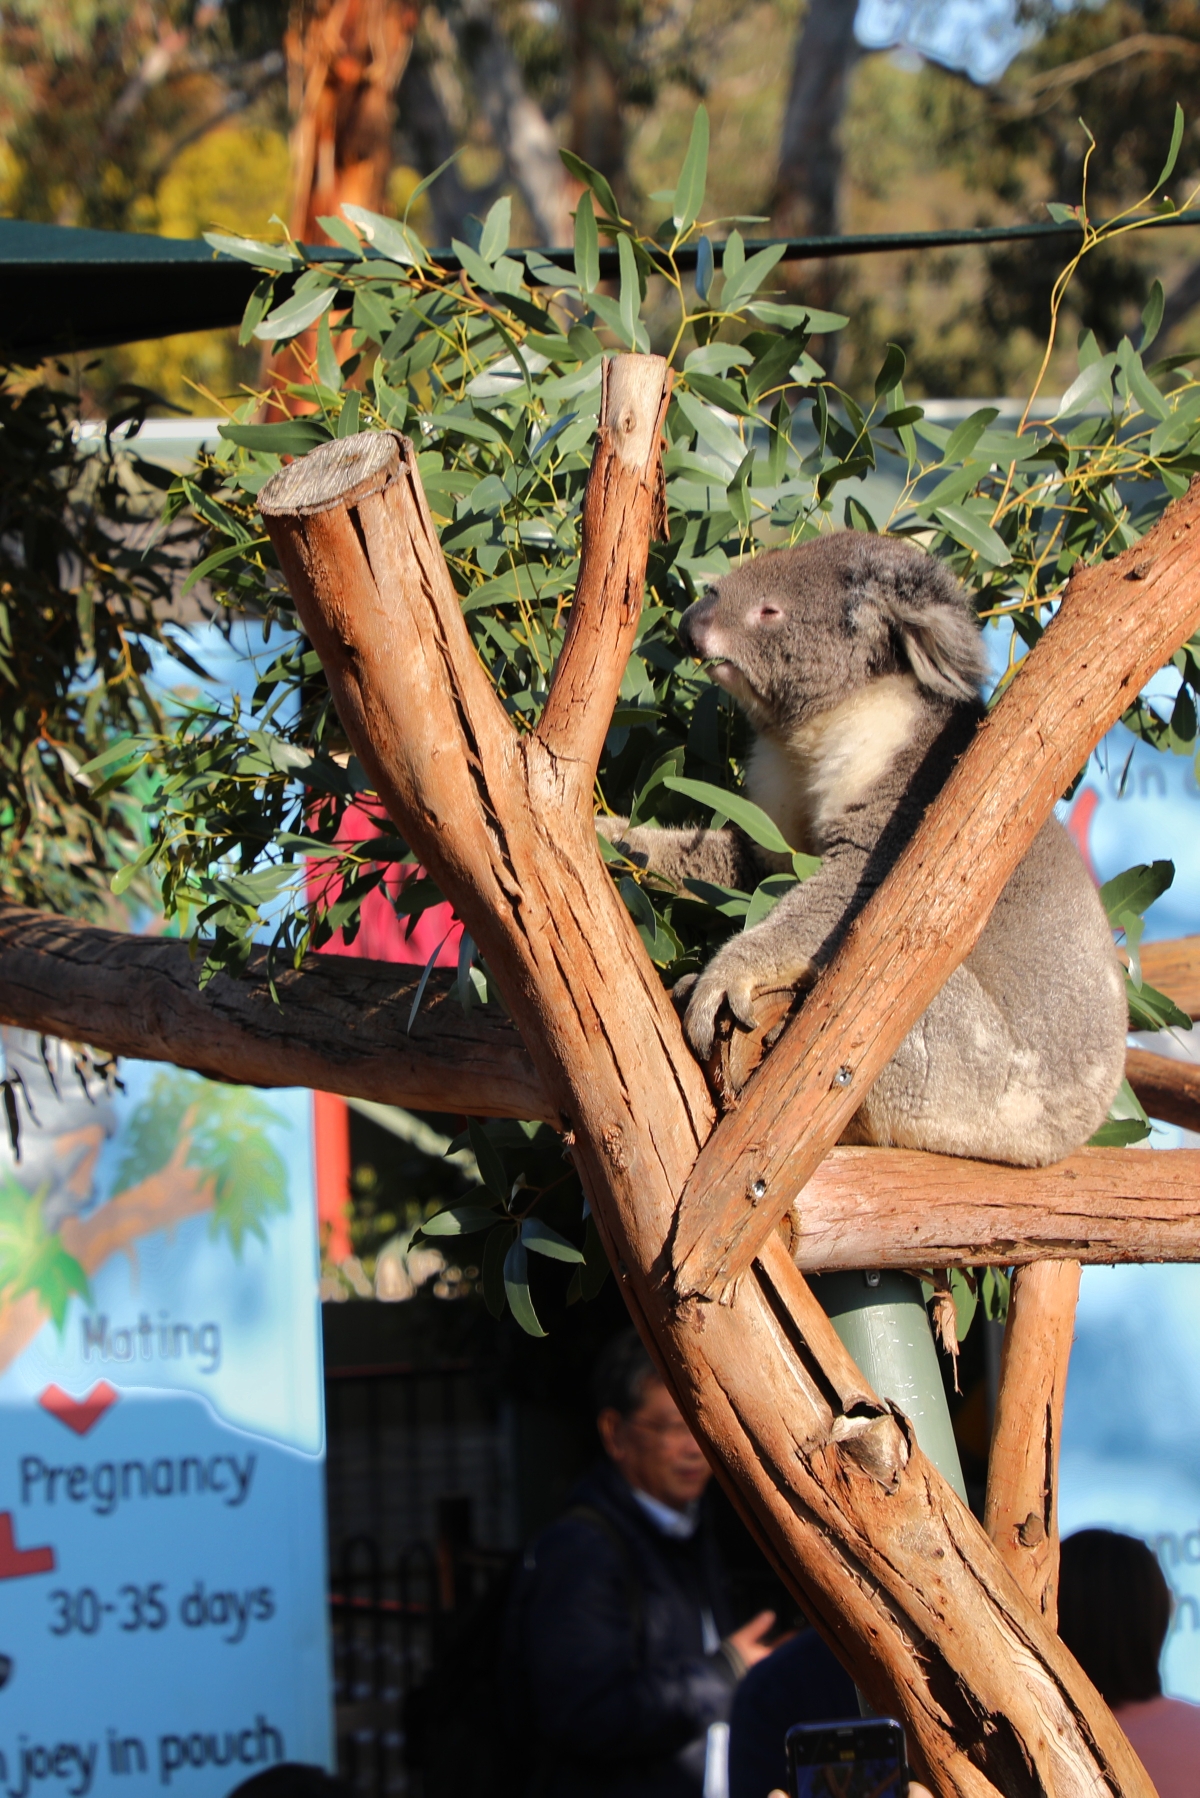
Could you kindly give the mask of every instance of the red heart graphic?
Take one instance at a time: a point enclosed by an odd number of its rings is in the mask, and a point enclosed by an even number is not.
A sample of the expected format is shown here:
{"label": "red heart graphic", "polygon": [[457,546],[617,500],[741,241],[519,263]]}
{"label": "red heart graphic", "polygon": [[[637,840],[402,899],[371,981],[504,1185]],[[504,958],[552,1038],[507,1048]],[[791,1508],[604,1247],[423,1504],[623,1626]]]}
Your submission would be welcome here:
{"label": "red heart graphic", "polygon": [[22,1577],[56,1570],[55,1550],[49,1546],[20,1551],[15,1545],[12,1512],[0,1512],[0,1580]]}
{"label": "red heart graphic", "polygon": [[117,1399],[119,1394],[110,1384],[102,1380],[81,1400],[74,1399],[56,1384],[49,1385],[39,1397],[39,1403],[52,1415],[81,1437],[89,1432],[103,1414]]}

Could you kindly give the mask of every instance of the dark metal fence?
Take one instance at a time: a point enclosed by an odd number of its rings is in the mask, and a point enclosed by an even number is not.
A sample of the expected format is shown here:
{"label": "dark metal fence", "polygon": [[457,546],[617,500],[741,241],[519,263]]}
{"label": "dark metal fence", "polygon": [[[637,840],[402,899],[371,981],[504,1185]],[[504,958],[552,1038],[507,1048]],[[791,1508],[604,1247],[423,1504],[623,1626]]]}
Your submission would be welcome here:
{"label": "dark metal fence", "polygon": [[517,1537],[509,1433],[503,1406],[489,1403],[475,1363],[457,1360],[425,1367],[406,1363],[326,1369],[327,1481],[333,1651],[339,1770],[363,1798],[417,1798],[422,1786],[406,1736],[406,1707],[461,1615],[505,1563]]}

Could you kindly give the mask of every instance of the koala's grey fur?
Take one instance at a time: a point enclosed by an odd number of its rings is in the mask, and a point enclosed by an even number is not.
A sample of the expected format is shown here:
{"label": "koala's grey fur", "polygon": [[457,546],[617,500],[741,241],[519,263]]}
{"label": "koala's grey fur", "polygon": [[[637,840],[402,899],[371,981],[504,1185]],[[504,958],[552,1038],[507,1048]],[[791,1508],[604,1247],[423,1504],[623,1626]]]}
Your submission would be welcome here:
{"label": "koala's grey fur", "polygon": [[[846,531],[758,557],[726,577],[683,615],[682,640],[745,709],[756,732],[745,787],[794,848],[823,857],[822,870],[786,895],[762,923],[725,944],[695,980],[686,1011],[686,1033],[701,1058],[709,1054],[721,1005],[749,1028],[756,991],[810,985],[900,853],[984,714],[978,694],[986,663],[980,632],[964,591],[946,567],[903,541]],[[844,1140],[918,1148],[1026,1165],[1054,1162],[1086,1141],[1103,1121],[1123,1075],[1127,1011],[1121,970],[1103,908],[1074,845],[1053,819],[1043,828],[1002,893],[979,943],[942,989],[866,1096]],[[749,890],[780,860],[766,856],[736,831],[629,829],[623,819],[599,819],[598,825],[631,859],[679,882],[691,876]]]}

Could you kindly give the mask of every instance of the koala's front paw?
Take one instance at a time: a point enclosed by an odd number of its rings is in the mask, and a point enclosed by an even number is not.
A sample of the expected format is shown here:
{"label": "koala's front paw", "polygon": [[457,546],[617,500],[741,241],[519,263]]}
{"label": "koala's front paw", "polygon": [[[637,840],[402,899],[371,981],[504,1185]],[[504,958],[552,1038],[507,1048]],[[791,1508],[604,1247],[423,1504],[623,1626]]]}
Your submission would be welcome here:
{"label": "koala's front paw", "polygon": [[737,1022],[747,1029],[754,1028],[753,996],[758,983],[751,968],[739,966],[721,953],[696,978],[689,997],[685,1019],[685,1032],[699,1060],[706,1061],[712,1052],[717,1016],[724,1003]]}
{"label": "koala's front paw", "polygon": [[764,955],[753,931],[723,947],[691,985],[684,1023],[689,1042],[700,1060],[707,1061],[713,1049],[717,1017],[724,1004],[737,1024],[749,1031],[756,1027],[755,997],[763,992],[804,986],[812,980],[812,968],[807,959],[781,964],[778,957]]}

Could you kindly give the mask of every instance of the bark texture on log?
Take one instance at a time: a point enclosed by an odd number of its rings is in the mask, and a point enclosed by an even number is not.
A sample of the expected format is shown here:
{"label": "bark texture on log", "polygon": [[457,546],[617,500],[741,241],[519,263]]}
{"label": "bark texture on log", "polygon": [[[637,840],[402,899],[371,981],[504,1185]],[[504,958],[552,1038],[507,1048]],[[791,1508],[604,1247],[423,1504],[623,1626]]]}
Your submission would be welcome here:
{"label": "bark texture on log", "polygon": [[[554,1105],[627,1298],[687,1412],[750,1520],[877,1706],[898,1706],[916,1759],[945,1794],[1150,1794],[1146,1779],[1116,1722],[1005,1570],[991,1543],[917,1449],[905,1422],[870,1392],[773,1230],[763,1233],[748,1271],[713,1301],[673,1285],[670,1252],[679,1196],[715,1119],[712,1102],[671,1007],[596,851],[590,800],[597,730],[587,711],[609,707],[619,685],[629,594],[640,591],[658,486],[657,445],[640,468],[622,463],[616,395],[624,392],[644,423],[661,410],[667,370],[650,357],[627,382],[625,357],[609,384],[584,515],[591,532],[597,495],[607,545],[599,586],[581,585],[570,643],[539,733],[516,735],[477,660],[424,506],[410,445],[386,434],[325,445],[272,480],[259,501],[306,630],[322,659],[348,737],[395,820],[481,946]],[[1037,726],[1009,742],[1008,784],[1017,788],[1036,754]],[[958,803],[970,806],[990,776],[986,757]],[[852,990],[873,1029],[888,1003]],[[588,682],[577,678],[572,656],[595,656]],[[590,626],[594,605],[615,621],[606,635]],[[901,884],[890,883],[892,912],[904,914]],[[963,903],[982,909],[981,891],[969,889]]]}
{"label": "bark texture on log", "polygon": [[684,1195],[673,1255],[681,1291],[715,1295],[744,1269],[843,1130],[870,1085],[943,983],[976,944],[1002,888],[1090,750],[1176,647],[1200,625],[1200,482],[1195,482],[1133,550],[1072,575],[1058,613],[993,712],[989,714],[899,861],[855,922],[838,953],[697,1163]]}
{"label": "bark texture on log", "polygon": [[1014,1275],[1002,1353],[998,1401],[990,1452],[984,1523],[1006,1566],[1051,1627],[1057,1627],[1057,1593],[1059,1554],[1057,1511],[1058,1467],[1064,1397],[1080,1282],[1079,1262],[1057,1261],[1022,1267]]}
{"label": "bark texture on log", "polygon": [[300,970],[278,965],[273,972],[279,1003],[272,997],[267,953],[256,950],[241,978],[219,975],[200,990],[199,965],[182,942],[122,934],[0,903],[0,1023],[85,1043],[113,1054],[169,1062],[224,1081],[265,1087],[300,1086],[407,1107],[524,1118],[547,1116],[543,1089],[514,1026],[494,1008],[464,1014],[451,975],[432,973],[410,1034],[407,1028],[420,969],[329,955],[308,956]]}
{"label": "bark texture on log", "polygon": [[1027,1264],[1045,1259],[1077,1259],[1086,1263],[1200,1261],[1200,1150],[1085,1149],[1050,1168],[1031,1170],[910,1151],[844,1146],[831,1151],[792,1205],[784,1232],[797,1266],[811,1273],[865,1267],[898,1268]]}
{"label": "bark texture on log", "polygon": [[1130,1049],[1126,1057],[1126,1075],[1137,1097],[1151,1117],[1200,1133],[1200,1064],[1178,1061],[1146,1051]]}
{"label": "bark texture on log", "polygon": [[1143,976],[1150,985],[1168,994],[1179,1007],[1195,1019],[1200,1019],[1200,935],[1185,938],[1145,944],[1141,947],[1140,954]]}

